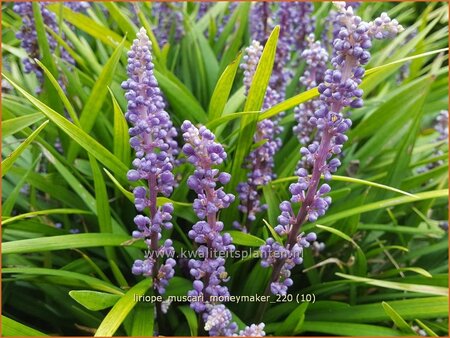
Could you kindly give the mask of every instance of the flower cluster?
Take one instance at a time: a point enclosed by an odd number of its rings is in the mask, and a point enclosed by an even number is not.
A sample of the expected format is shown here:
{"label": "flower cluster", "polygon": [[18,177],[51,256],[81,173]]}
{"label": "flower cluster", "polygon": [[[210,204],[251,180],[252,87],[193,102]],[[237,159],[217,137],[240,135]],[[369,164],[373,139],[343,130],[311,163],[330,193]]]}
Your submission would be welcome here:
{"label": "flower cluster", "polygon": [[[37,38],[37,32],[35,26],[35,22],[32,2],[18,2],[14,4],[13,9],[22,19],[22,26],[16,36],[21,42],[21,46],[24,48],[28,55],[23,61],[25,73],[35,73],[42,86],[43,80],[43,73],[39,66],[34,61],[34,59],[41,59],[40,51]],[[54,33],[59,33],[59,25],[55,13],[51,12],[46,6],[51,2],[41,2],[36,4],[40,10],[44,24],[50,28]],[[65,49],[61,47],[58,50],[58,44],[55,38],[50,33],[46,32],[46,36],[50,49],[52,53],[60,53],[61,59],[73,65],[75,61]],[[85,2],[67,2],[63,4],[75,11],[81,11],[87,8],[89,4]],[[37,87],[37,93],[41,92],[41,87]],[[64,33],[61,37],[64,38]]]}
{"label": "flower cluster", "polygon": [[177,153],[177,142],[173,139],[178,135],[165,108],[164,101],[156,79],[154,75],[151,51],[151,43],[146,34],[145,29],[141,28],[128,54],[128,65],[127,70],[129,78],[122,83],[122,88],[126,90],[126,98],[128,102],[128,109],[125,116],[132,126],[129,130],[130,137],[130,143],[136,153],[136,157],[133,161],[133,169],[128,172],[127,176],[130,181],[145,180],[145,185],[137,187],[133,190],[136,209],[142,213],[148,209],[149,217],[140,214],[135,217],[134,221],[138,230],[133,232],[133,237],[137,239],[144,239],[151,253],[145,260],[136,260],[132,268],[133,274],[146,276],[154,278],[154,285],[160,294],[164,293],[169,279],[173,277],[175,262],[172,258],[168,258],[163,265],[159,267],[158,258],[164,255],[170,256],[174,251],[171,240],[167,239],[162,247],[158,244],[161,237],[162,228],[169,229],[173,226],[171,222],[173,208],[172,204],[168,203],[158,207],[157,200],[158,193],[168,197],[172,192],[175,182],[173,173],[174,157]]}
{"label": "flower cluster", "polygon": [[[261,260],[264,267],[273,266],[271,285],[271,292],[278,294],[285,294],[292,281],[289,277],[291,269],[302,261],[293,256],[300,252],[317,238],[314,234],[309,234],[305,237],[298,233],[301,225],[308,221],[313,222],[325,213],[331,202],[331,198],[325,195],[332,189],[325,183],[319,187],[321,175],[327,180],[331,180],[331,173],[335,172],[340,165],[340,161],[332,156],[340,154],[343,144],[347,139],[345,132],[351,127],[351,120],[343,116],[342,111],[345,107],[360,108],[363,104],[362,98],[363,91],[359,88],[364,72],[362,65],[366,65],[370,58],[369,50],[373,39],[380,39],[390,37],[403,30],[396,20],[392,20],[384,13],[373,22],[367,23],[353,13],[353,8],[340,1],[336,5],[338,12],[336,20],[340,27],[337,37],[332,43],[335,50],[331,63],[333,68],[326,70],[323,82],[319,84],[318,88],[320,95],[320,105],[308,122],[317,129],[320,134],[320,142],[313,142],[307,147],[302,147],[301,152],[305,162],[312,168],[310,176],[307,168],[299,168],[297,172],[298,182],[290,185],[291,200],[280,203],[281,214],[278,219],[279,224],[275,229],[279,235],[287,235],[287,240],[284,246],[270,238],[261,248],[262,253],[269,254],[269,258]],[[298,214],[294,213],[291,203],[302,203]],[[272,257],[281,255],[282,258],[273,259]]]}
{"label": "flower cluster", "polygon": [[253,80],[263,49],[263,47],[258,40],[253,40],[250,46],[245,49],[245,54],[243,57],[243,62],[239,67],[244,70],[243,74],[244,76],[243,83],[244,83],[245,95],[248,95],[248,92]]}
{"label": "flower cluster", "polygon": [[171,37],[176,41],[180,40],[184,33],[183,19],[183,15],[182,11],[183,3],[181,2],[152,2],[152,10],[153,16],[157,18],[157,26],[154,31],[156,37],[160,45],[160,46],[164,46],[168,42]]}
{"label": "flower cluster", "polygon": [[273,24],[271,22],[271,15],[272,11],[270,2],[258,2],[253,3],[250,14],[250,33],[253,40],[260,41],[264,44],[267,40],[269,35],[273,28]]}
{"label": "flower cluster", "polygon": [[224,305],[220,304],[218,305],[210,306],[207,312],[203,313],[203,317],[205,324],[204,329],[209,332],[210,336],[233,336],[238,328],[236,323],[232,321],[232,314]]}
{"label": "flower cluster", "polygon": [[308,35],[314,31],[314,19],[311,14],[313,10],[313,4],[308,2],[281,2],[278,4],[272,4],[264,2],[258,2],[253,5],[251,13],[251,35],[254,40],[260,41],[264,44],[270,33],[276,25],[280,25],[280,31],[276,53],[276,57],[270,83],[271,88],[278,92],[278,96],[284,98],[286,86],[293,77],[293,73],[286,67],[289,62],[296,63],[295,59],[291,61],[291,57],[294,51],[300,54],[307,44],[306,39]]}
{"label": "flower cluster", "polygon": [[294,244],[286,247],[276,241],[272,238],[268,238],[265,245],[262,245],[260,249],[262,258],[261,265],[264,267],[274,266],[279,260],[283,260],[283,264],[278,274],[277,279],[270,284],[270,289],[273,294],[286,294],[288,287],[293,284],[293,280],[290,278],[291,274],[290,270],[297,265],[302,264],[303,260],[302,256],[304,248],[308,248],[317,238],[316,233],[310,233],[304,237],[303,234],[298,235]]}
{"label": "flower cluster", "polygon": [[264,328],[266,324],[262,323],[257,325],[253,324],[239,331],[239,334],[235,334],[238,328],[236,323],[232,321],[232,314],[224,305],[220,304],[219,305],[211,306],[209,310],[203,316],[205,324],[205,330],[208,331],[211,336],[231,336],[254,337],[260,337],[265,336]]}
{"label": "flower cluster", "polygon": [[[340,29],[340,25],[337,21],[338,11],[332,8],[328,13],[327,17],[325,19],[323,24],[324,28],[322,32],[321,38],[323,46],[328,51],[332,50],[332,43],[337,37],[337,35]],[[359,2],[352,2],[347,4],[346,2],[345,7],[351,6],[354,12],[362,4]]]}
{"label": "flower cluster", "polygon": [[[306,62],[306,67],[304,72],[300,79],[300,84],[308,90],[317,87],[317,85],[323,81],[325,72],[327,67],[328,54],[319,41],[314,41],[314,36],[312,33],[307,39],[309,44],[308,48],[304,50],[301,56]],[[319,108],[320,101],[316,99],[301,104],[294,109],[294,115],[297,122],[297,125],[293,127],[293,131],[297,136],[302,145],[308,144],[311,140],[314,130],[313,126],[309,124],[309,119],[313,116],[315,111]]]}
{"label": "flower cluster", "polygon": [[[248,154],[246,161],[246,168],[250,170],[247,175],[247,181],[239,183],[237,189],[240,202],[239,209],[247,218],[242,224],[237,221],[233,222],[235,227],[244,231],[248,231],[249,224],[256,219],[256,214],[266,209],[266,205],[261,205],[258,187],[266,185],[274,178],[273,170],[274,164],[273,159],[276,152],[281,146],[281,140],[276,135],[280,134],[282,129],[278,126],[277,120],[266,119],[257,123],[254,139],[254,144],[262,144]],[[245,91],[247,95],[252,82],[262,51],[262,46],[258,41],[254,40],[250,46],[246,49],[246,54],[243,59],[244,63],[240,65],[244,72],[244,81]],[[277,102],[279,98],[276,91],[272,89],[269,84],[266,93],[263,109],[267,109]]]}
{"label": "flower cluster", "polygon": [[280,31],[276,53],[276,58],[270,82],[271,87],[275,89],[284,97],[285,88],[294,75],[286,66],[290,60],[292,52],[296,52],[301,53],[307,45],[306,37],[314,31],[314,19],[311,15],[314,7],[311,2],[281,2],[277,10],[273,16],[273,22],[280,25]]}
{"label": "flower cluster", "polygon": [[[234,195],[225,193],[223,189],[223,185],[227,184],[231,178],[229,174],[218,170],[213,167],[223,163],[227,156],[223,146],[216,142],[214,134],[204,126],[198,128],[188,121],[184,121],[181,128],[183,132],[183,138],[186,143],[183,147],[183,151],[187,158],[188,162],[195,166],[194,173],[188,179],[188,187],[197,193],[197,197],[194,202],[193,207],[197,215],[201,220],[196,223],[187,235],[198,245],[197,252],[202,260],[191,259],[188,264],[191,275],[194,279],[193,285],[194,289],[188,292],[189,296],[198,296],[203,295],[203,301],[192,302],[191,306],[197,313],[201,313],[205,324],[204,328],[212,336],[232,336],[237,330],[237,324],[233,322],[231,313],[223,304],[213,304],[210,300],[210,296],[229,296],[228,288],[220,284],[229,280],[225,267],[225,259],[221,257],[214,257],[216,252],[230,252],[235,249],[230,234],[226,233],[221,234],[223,223],[218,220],[218,214],[220,210],[228,207],[234,200]],[[252,330],[257,333],[264,334],[260,323],[260,331]],[[216,188],[219,182],[222,187]]]}
{"label": "flower cluster", "polygon": [[[212,167],[221,164],[227,155],[222,146],[214,141],[216,137],[204,126],[197,128],[189,121],[185,121],[182,125],[183,136],[185,143],[183,151],[188,161],[195,166],[195,170],[188,180],[188,186],[198,194],[193,204],[193,207],[197,215],[201,220],[194,225],[187,235],[199,245],[197,252],[206,258],[202,260],[191,259],[189,263],[190,273],[195,279],[193,284],[194,288],[188,294],[192,296],[205,295],[206,301],[211,296],[224,296],[229,295],[227,287],[219,285],[228,279],[224,266],[225,260],[221,257],[213,257],[212,252],[216,251],[225,252],[234,250],[231,236],[227,233],[222,235],[223,223],[217,220],[218,210],[226,208],[234,201],[234,195],[225,193],[222,187],[216,188],[218,183],[225,185],[230,181],[230,175]],[[203,302],[194,302],[190,306],[199,313],[206,311],[207,303]]]}
{"label": "flower cluster", "polygon": [[89,2],[85,1],[72,1],[68,2],[65,2],[64,4],[73,11],[78,12],[82,12],[90,8],[90,6]]}

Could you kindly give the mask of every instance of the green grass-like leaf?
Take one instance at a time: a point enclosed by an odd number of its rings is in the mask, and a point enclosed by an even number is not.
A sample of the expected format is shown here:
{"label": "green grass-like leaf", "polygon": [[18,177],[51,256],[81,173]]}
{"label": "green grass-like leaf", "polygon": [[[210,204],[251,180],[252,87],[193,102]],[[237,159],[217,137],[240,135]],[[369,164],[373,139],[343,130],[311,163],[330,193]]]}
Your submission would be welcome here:
{"label": "green grass-like leaf", "polygon": [[147,290],[152,286],[152,279],[146,278],[134,286],[124,295],[123,295],[106,316],[98,328],[95,334],[96,337],[109,337],[113,335],[125,319],[129,313],[137,303],[134,298],[144,295]]}
{"label": "green grass-like leaf", "polygon": [[1,166],[2,178],[9,171],[14,163],[25,150],[34,140],[38,135],[45,127],[48,123],[49,121],[47,120],[42,124],[32,133],[30,135],[27,139],[23,142],[6,158],[2,161]]}

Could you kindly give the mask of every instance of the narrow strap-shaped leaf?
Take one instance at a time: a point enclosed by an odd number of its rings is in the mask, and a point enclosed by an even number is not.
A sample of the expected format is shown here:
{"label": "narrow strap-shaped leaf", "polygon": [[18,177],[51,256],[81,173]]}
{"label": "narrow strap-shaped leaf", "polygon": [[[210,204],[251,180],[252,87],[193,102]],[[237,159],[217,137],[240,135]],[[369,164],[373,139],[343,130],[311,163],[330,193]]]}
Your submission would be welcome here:
{"label": "narrow strap-shaped leaf", "polygon": [[2,271],[3,274],[19,274],[40,276],[44,276],[55,277],[64,279],[75,280],[82,283],[86,287],[91,287],[92,289],[111,293],[119,295],[123,295],[123,291],[119,288],[102,280],[79,273],[64,270],[41,268],[31,268],[26,267],[22,268],[3,268]]}
{"label": "narrow strap-shaped leaf", "polygon": [[[96,82],[87,101],[84,106],[79,118],[81,127],[86,133],[89,133],[93,127],[104,103],[108,92],[108,86],[110,86],[115,74],[116,69],[121,57],[125,41],[124,39],[122,41],[113,53],[108,61],[103,68],[101,73]],[[72,143],[69,148],[67,156],[68,161],[72,162],[77,156],[80,146],[77,144]]]}
{"label": "narrow strap-shaped leaf", "polygon": [[[69,8],[60,4],[52,4],[47,6],[48,9],[54,12],[57,16],[62,15],[65,20],[72,24],[76,27],[85,32],[104,43],[113,47],[117,47],[117,45],[121,43],[122,37],[116,33],[102,25],[96,22],[90,18],[83,14],[74,12]],[[125,44],[128,49],[131,44],[127,41]],[[60,6],[64,7],[61,10]]]}
{"label": "narrow strap-shaped leaf", "polygon": [[112,99],[114,112],[114,155],[118,157],[124,164],[128,165],[130,162],[130,153],[129,136],[128,132],[127,123],[125,119],[125,116],[120,107],[112,91],[110,89],[110,94]]}
{"label": "narrow strap-shaped leaf", "polygon": [[2,206],[2,216],[10,216],[11,212],[13,209],[15,203],[19,195],[23,185],[27,180],[30,173],[34,171],[38,162],[40,161],[41,157],[40,155],[36,157],[36,158],[31,165],[26,171],[24,175],[21,176],[14,189],[9,195],[3,203]]}
{"label": "narrow strap-shaped leaf", "polygon": [[79,234],[74,234],[36,238],[19,240],[2,243],[2,250],[3,254],[13,254],[41,252],[70,249],[74,249],[109,246],[115,246],[132,245],[137,247],[146,248],[146,246],[141,242],[130,242],[130,236],[127,235],[111,234],[106,235],[102,233],[83,233]]}
{"label": "narrow strap-shaped leaf", "polygon": [[226,68],[218,80],[210,101],[209,108],[209,120],[219,119],[222,114],[229,97],[237,70],[239,67],[239,61],[241,57],[241,54],[238,55]]}
{"label": "narrow strap-shaped leaf", "polygon": [[[334,221],[345,218],[351,216],[355,214],[367,212],[375,210],[394,206],[409,203],[413,203],[417,201],[426,200],[428,199],[448,197],[448,189],[444,189],[440,190],[430,191],[415,194],[415,197],[405,196],[394,198],[384,200],[371,203],[354,208],[349,209],[342,211],[320,218],[320,223],[326,223]],[[304,229],[305,231],[311,228],[308,224]]]}
{"label": "narrow strap-shaped leaf", "polygon": [[30,336],[49,336],[37,330],[23,324],[12,319],[2,315],[2,336],[10,337],[17,336],[29,337]]}
{"label": "narrow strap-shaped leaf", "polygon": [[23,152],[33,141],[36,137],[45,127],[48,123],[49,119],[42,124],[23,142],[6,158],[2,161],[1,165],[2,177],[9,171],[14,163]]}
{"label": "narrow strap-shaped leaf", "polygon": [[424,293],[433,295],[444,296],[448,296],[448,289],[441,287],[427,285],[403,283],[374,279],[356,276],[349,275],[340,273],[336,273],[337,276],[354,281],[355,282],[359,282],[379,287],[400,290],[413,292]]}
{"label": "narrow strap-shaped leaf", "polygon": [[391,318],[394,323],[400,330],[406,334],[408,334],[417,335],[417,334],[395,310],[387,303],[382,301],[382,305],[387,315]]}
{"label": "narrow strap-shaped leaf", "polygon": [[52,109],[31,95],[13,81],[3,74],[4,78],[10,82],[16,89],[19,92],[23,95],[46,116],[88,152],[92,154],[95,158],[101,162],[119,177],[124,179],[126,177],[127,167],[103,146],[81,129],[71,123]]}
{"label": "narrow strap-shaped leaf", "polygon": [[2,121],[2,137],[6,137],[14,134],[35,123],[43,119],[45,117],[40,113],[35,113],[26,115]]}
{"label": "narrow strap-shaped leaf", "polygon": [[197,316],[193,309],[192,309],[188,306],[180,306],[179,309],[183,314],[187,320],[190,331],[191,336],[193,337],[198,335],[198,323]]}
{"label": "narrow strap-shaped leaf", "polygon": [[106,316],[98,328],[95,334],[96,337],[109,337],[113,335],[117,330],[130,312],[135,306],[137,304],[136,297],[143,296],[146,292],[152,285],[152,278],[146,278],[134,286],[122,297],[118,301]]}
{"label": "narrow strap-shaped leaf", "polygon": [[6,218],[2,217],[2,224],[5,225],[23,219],[35,217],[43,215],[60,214],[90,214],[90,212],[83,210],[77,209],[59,208],[57,209],[52,209],[35,211],[21,214],[11,217]]}
{"label": "narrow strap-shaped leaf", "polygon": [[265,241],[260,238],[244,232],[233,230],[227,231],[227,233],[229,233],[233,239],[233,243],[239,245],[255,247],[258,247],[265,244]]}
{"label": "narrow strap-shaped leaf", "polygon": [[69,292],[69,296],[73,298],[77,302],[86,308],[92,311],[96,311],[105,309],[113,306],[120,298],[120,296],[116,294],[107,293],[103,292],[88,290],[73,290]]}

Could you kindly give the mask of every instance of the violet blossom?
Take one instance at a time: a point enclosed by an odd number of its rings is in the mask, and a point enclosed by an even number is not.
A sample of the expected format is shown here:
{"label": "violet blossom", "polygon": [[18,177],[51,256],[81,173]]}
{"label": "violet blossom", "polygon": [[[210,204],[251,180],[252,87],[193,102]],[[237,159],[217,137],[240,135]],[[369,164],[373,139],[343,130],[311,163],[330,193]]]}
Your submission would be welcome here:
{"label": "violet blossom", "polygon": [[280,25],[280,30],[276,53],[276,57],[270,83],[272,88],[278,91],[281,96],[284,97],[287,84],[292,80],[294,74],[287,66],[290,62],[297,65],[298,59],[291,59],[292,55],[295,50],[300,55],[307,45],[307,38],[314,30],[314,19],[312,15],[314,7],[311,2],[280,2],[277,11],[273,12],[273,23]]}
{"label": "violet blossom", "polygon": [[[321,133],[320,142],[313,142],[310,146],[300,148],[305,162],[312,168],[311,173],[304,167],[297,170],[298,182],[290,185],[291,199],[280,204],[281,214],[278,218],[279,223],[274,230],[281,236],[288,236],[285,244],[278,243],[272,238],[268,238],[265,245],[261,246],[262,260],[261,264],[265,267],[273,267],[270,289],[273,294],[286,294],[287,288],[293,284],[290,271],[294,266],[302,263],[301,254],[318,237],[313,233],[307,234],[299,233],[300,227],[307,221],[314,222],[325,213],[331,203],[331,198],[327,195],[331,189],[329,185],[325,183],[320,185],[321,174],[327,182],[340,165],[340,160],[333,156],[340,154],[343,144],[347,139],[345,132],[351,127],[351,120],[343,116],[342,110],[347,107],[358,108],[363,105],[362,96],[363,92],[359,87],[364,74],[363,65],[367,64],[370,58],[369,50],[372,45],[372,40],[392,37],[403,30],[396,20],[391,20],[385,12],[372,22],[367,23],[354,14],[351,6],[346,6],[345,2],[335,2],[338,11],[337,22],[340,26],[338,36],[333,42],[335,53],[331,61],[332,67],[325,72],[324,80],[318,87],[320,95],[320,106],[308,121]],[[295,213],[291,203],[301,204],[299,212]]]}
{"label": "violet blossom", "polygon": [[174,41],[179,41],[184,34],[183,15],[182,8],[183,10],[183,2],[152,2],[152,15],[157,19],[157,25],[154,31],[156,37],[161,47],[169,42],[169,38],[173,37]]}
{"label": "violet blossom", "polygon": [[[41,92],[44,79],[43,72],[40,68],[33,60],[42,58],[39,47],[33,9],[32,2],[18,2],[14,4],[13,9],[22,19],[22,26],[16,36],[20,41],[28,56],[22,60],[25,73],[35,73],[41,85],[36,90],[37,94]],[[40,10],[44,24],[52,31],[59,34],[59,24],[55,13],[46,8],[51,2],[38,2],[37,5]],[[60,53],[61,59],[74,66],[75,61],[63,47],[58,47],[58,43],[54,37],[47,31],[46,36],[50,49],[51,53]],[[67,2],[63,4],[75,11],[81,11],[87,8],[89,4],[85,2]],[[64,86],[60,78],[58,79],[63,88]],[[64,33],[62,37],[64,40]]]}
{"label": "violet blossom", "polygon": [[[129,78],[122,83],[122,88],[126,90],[126,98],[128,102],[128,110],[124,116],[132,126],[129,130],[131,147],[136,151],[136,157],[133,161],[133,169],[128,172],[127,176],[130,181],[136,181],[143,180],[146,184],[135,187],[133,192],[136,209],[140,214],[133,218],[138,230],[133,231],[133,238],[138,239],[144,239],[149,249],[150,254],[143,260],[139,259],[134,262],[132,269],[133,274],[154,278],[153,284],[160,294],[164,293],[169,280],[174,276],[175,259],[171,258],[174,252],[171,239],[167,239],[161,246],[159,242],[162,236],[162,229],[172,229],[171,223],[173,208],[172,203],[166,203],[161,206],[156,205],[158,194],[169,197],[176,183],[172,171],[174,164],[174,157],[177,153],[177,142],[173,139],[178,135],[165,108],[164,100],[153,72],[154,66],[152,62],[151,43],[144,28],[141,28],[128,54],[128,65],[127,70]],[[161,266],[158,257],[169,256]],[[144,215],[148,210],[148,216]]]}
{"label": "violet blossom", "polygon": [[189,121],[184,121],[181,128],[183,132],[183,138],[186,143],[183,147],[183,152],[187,157],[187,161],[195,166],[194,172],[187,181],[188,185],[197,195],[193,205],[194,210],[200,219],[192,228],[187,235],[198,245],[196,252],[201,259],[193,259],[189,260],[190,275],[194,278],[193,289],[188,292],[188,296],[197,297],[203,295],[202,299],[191,303],[191,308],[202,315],[205,330],[212,336],[231,336],[238,330],[237,324],[233,322],[231,313],[224,305],[213,303],[210,296],[230,296],[228,288],[220,284],[229,280],[225,267],[225,259],[221,257],[223,253],[234,251],[235,247],[232,243],[232,238],[229,233],[221,233],[224,227],[223,223],[217,219],[221,209],[227,208],[234,200],[234,195],[224,192],[223,186],[229,182],[231,177],[228,173],[219,171],[215,166],[221,165],[227,156],[223,146],[215,141],[215,135],[204,126],[197,128]]}
{"label": "violet blossom", "polygon": [[277,91],[281,101],[284,97],[287,84],[292,80],[293,74],[291,70],[287,68],[288,63],[296,64],[298,60],[292,58],[294,51],[299,56],[307,44],[306,39],[308,35],[314,31],[314,20],[312,16],[313,4],[309,2],[279,2],[275,3],[261,2],[255,2],[252,7],[250,24],[252,39],[259,41],[264,45],[273,29],[276,25],[280,25],[280,31],[277,46],[275,61],[270,81],[270,85],[273,90]]}
{"label": "violet blossom", "polygon": [[[301,57],[305,60],[306,64],[304,72],[299,81],[302,86],[307,90],[313,89],[320,83],[323,81],[324,75],[327,67],[328,55],[327,51],[322,46],[320,41],[314,41],[314,36],[312,33],[307,39],[309,44],[308,48],[303,51]],[[314,99],[301,104],[294,109],[294,115],[297,122],[297,125],[293,127],[293,131],[297,136],[301,144],[304,145],[308,144],[311,140],[314,130],[314,126],[309,123],[309,119],[313,116],[315,111],[319,108],[320,102],[318,99]]]}

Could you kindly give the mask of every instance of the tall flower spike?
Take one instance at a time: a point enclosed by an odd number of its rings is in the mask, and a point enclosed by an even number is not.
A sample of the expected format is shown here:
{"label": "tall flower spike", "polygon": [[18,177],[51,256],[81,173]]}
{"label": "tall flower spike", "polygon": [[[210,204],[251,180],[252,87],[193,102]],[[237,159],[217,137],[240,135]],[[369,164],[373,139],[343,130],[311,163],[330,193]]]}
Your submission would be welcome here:
{"label": "tall flower spike", "polygon": [[[358,87],[365,72],[361,65],[366,65],[370,58],[369,50],[373,39],[386,38],[403,29],[396,20],[392,20],[384,13],[372,23],[367,23],[353,13],[352,7],[340,2],[336,4],[338,10],[337,23],[341,26],[337,37],[333,42],[334,56],[331,61],[333,68],[326,70],[323,81],[318,87],[320,98],[320,106],[309,120],[310,124],[316,128],[320,134],[320,142],[314,142],[307,147],[302,147],[301,152],[305,162],[312,168],[310,176],[307,168],[301,168],[297,170],[298,181],[289,187],[292,196],[290,201],[284,201],[280,204],[281,214],[278,218],[279,223],[274,229],[280,236],[287,235],[286,245],[276,242],[273,238],[268,238],[265,245],[261,246],[262,258],[261,264],[265,267],[273,266],[270,290],[275,294],[285,294],[289,286],[293,284],[290,271],[296,265],[302,263],[301,255],[304,248],[309,247],[317,238],[314,233],[306,234],[299,234],[300,227],[307,221],[314,222],[325,213],[331,203],[331,198],[327,195],[331,189],[329,185],[325,183],[319,187],[321,174],[327,180],[331,180],[331,173],[335,172],[340,165],[340,161],[332,156],[341,153],[342,144],[348,139],[345,133],[351,126],[351,121],[343,116],[342,111],[346,107],[358,108],[363,105],[362,97],[363,91]],[[294,213],[291,203],[301,203],[299,213]]]}
{"label": "tall flower spike", "polygon": [[[151,44],[144,28],[140,29],[128,55],[128,79],[122,83],[122,88],[126,90],[126,98],[128,102],[128,110],[125,116],[132,126],[129,130],[131,147],[136,151],[136,157],[133,161],[133,169],[128,172],[127,176],[130,181],[145,180],[145,185],[137,187],[133,190],[136,208],[140,213],[149,210],[149,217],[139,214],[133,219],[138,229],[132,233],[135,239],[144,239],[149,249],[150,255],[143,260],[135,260],[132,269],[133,274],[147,276],[153,278],[155,287],[160,294],[164,293],[169,280],[174,274],[175,262],[171,257],[175,251],[169,238],[160,246],[161,233],[163,228],[170,230],[173,207],[170,202],[158,207],[157,200],[158,193],[168,197],[172,192],[175,182],[173,173],[174,157],[177,153],[177,142],[173,139],[178,135],[165,108],[164,101],[156,79],[154,75],[151,51]],[[158,258],[164,256],[168,257],[163,265],[159,266]]]}
{"label": "tall flower spike", "polygon": [[[35,23],[32,2],[19,2],[14,4],[13,9],[22,19],[22,26],[16,36],[21,42],[21,45],[25,50],[29,57],[23,59],[24,69],[24,73],[35,73],[41,85],[36,90],[37,94],[41,91],[44,78],[43,73],[39,66],[34,61],[34,59],[41,59],[41,55],[37,38],[37,32],[35,28]],[[37,4],[40,10],[44,24],[50,28],[54,33],[59,33],[59,25],[55,14],[46,8],[50,2],[41,2]],[[61,47],[58,50],[58,44],[55,38],[50,33],[46,32],[46,36],[50,49],[52,53],[59,53],[61,58],[70,64],[75,64],[75,61],[65,49]],[[75,11],[81,11],[86,8],[86,2],[75,3],[69,2],[64,4]],[[63,88],[64,86],[60,78],[59,81]],[[64,34],[62,36],[64,39]]]}
{"label": "tall flower spike", "polygon": [[160,46],[164,46],[172,35],[175,41],[179,41],[184,33],[183,19],[183,15],[182,11],[183,3],[181,2],[152,2],[152,12],[153,16],[157,18],[157,26],[154,31],[158,42],[159,42]]}
{"label": "tall flower spike", "polygon": [[[224,226],[218,219],[218,214],[220,210],[228,207],[234,200],[234,195],[225,193],[223,189],[223,185],[227,184],[231,177],[228,173],[221,172],[214,167],[223,163],[227,156],[222,146],[216,142],[214,134],[203,126],[197,129],[190,121],[186,121],[182,124],[183,138],[186,143],[183,147],[183,151],[187,158],[188,162],[195,166],[195,170],[188,180],[188,187],[197,193],[197,197],[193,203],[193,207],[197,215],[201,220],[194,225],[188,235],[198,245],[197,255],[203,259],[190,259],[189,264],[190,273],[194,279],[193,290],[189,291],[187,295],[196,297],[202,295],[203,301],[192,302],[191,306],[197,313],[201,313],[205,324],[204,328],[212,336],[232,336],[237,330],[237,325],[232,320],[231,312],[222,304],[214,304],[211,300],[211,296],[229,296],[228,288],[220,284],[229,280],[225,267],[225,259],[221,257],[223,253],[230,252],[235,249],[231,236],[227,233],[220,234]],[[222,187],[218,187],[219,183]]]}
{"label": "tall flower spike", "polygon": [[[312,33],[307,40],[309,44],[308,48],[303,51],[302,57],[306,62],[306,67],[304,72],[300,79],[299,83],[308,90],[314,88],[323,81],[325,71],[327,67],[328,55],[327,51],[322,46],[320,41],[314,41],[314,36]],[[314,131],[314,126],[310,125],[308,121],[313,116],[315,111],[319,108],[320,101],[317,99],[313,99],[294,108],[294,115],[297,122],[297,125],[293,127],[293,131],[297,136],[300,142],[300,144],[305,145],[310,142]]]}
{"label": "tall flower spike", "polygon": [[[244,219],[242,222],[234,221],[233,226],[243,231],[248,231],[250,225],[256,218],[256,214],[266,209],[266,205],[261,205],[258,187],[266,185],[274,178],[273,169],[274,163],[273,159],[276,152],[281,146],[281,141],[277,136],[281,131],[277,120],[266,119],[262,121],[258,122],[253,140],[255,144],[263,143],[250,153],[246,159],[246,168],[250,170],[247,175],[247,181],[239,183],[237,189],[239,196],[240,204],[238,208],[244,214]],[[250,46],[246,49],[246,54],[243,59],[244,63],[240,65],[244,72],[244,80],[245,92],[247,94],[252,82],[262,51],[262,47],[258,41],[254,40]],[[267,109],[273,105],[278,101],[278,93],[268,86],[264,102],[263,109]]]}
{"label": "tall flower spike", "polygon": [[250,33],[253,40],[260,41],[264,44],[273,28],[272,24],[270,22],[271,14],[272,12],[270,6],[272,5],[268,2],[259,2],[259,1],[252,4],[250,15]]}
{"label": "tall flower spike", "polygon": [[210,335],[230,335],[237,329],[237,325],[231,322],[231,313],[222,305],[213,306],[210,302],[210,296],[228,296],[229,292],[227,287],[219,284],[228,280],[224,265],[226,261],[221,257],[216,258],[217,252],[229,252],[234,250],[231,236],[227,233],[221,234],[223,223],[218,220],[218,214],[220,210],[228,207],[234,200],[234,195],[225,193],[222,187],[217,187],[219,183],[224,186],[230,179],[230,175],[212,167],[222,164],[227,156],[222,146],[215,142],[215,136],[204,126],[197,128],[189,121],[184,121],[181,127],[185,144],[182,149],[187,158],[188,162],[195,166],[195,170],[188,180],[188,186],[198,194],[193,204],[194,211],[201,220],[194,225],[188,235],[198,245],[197,254],[204,259],[191,259],[189,263],[190,273],[194,279],[193,290],[189,291],[188,296],[198,296],[203,295],[203,301],[192,302],[190,307],[199,313],[203,313],[203,318],[205,322],[205,330],[209,331]]}
{"label": "tall flower spike", "polygon": [[[291,69],[286,66],[291,62],[291,56],[294,51],[301,53],[307,45],[307,36],[314,31],[314,19],[311,14],[315,6],[310,2],[280,2],[277,10],[273,13],[272,20],[272,29],[276,23],[280,25],[280,30],[276,53],[276,58],[270,82],[272,88],[276,90],[282,98],[285,96],[285,90],[287,85],[292,79],[294,74]],[[296,64],[298,60],[294,59],[292,63]]]}

